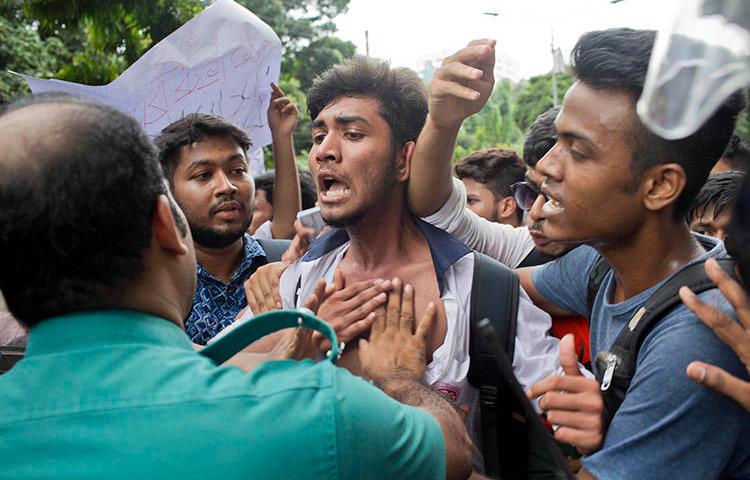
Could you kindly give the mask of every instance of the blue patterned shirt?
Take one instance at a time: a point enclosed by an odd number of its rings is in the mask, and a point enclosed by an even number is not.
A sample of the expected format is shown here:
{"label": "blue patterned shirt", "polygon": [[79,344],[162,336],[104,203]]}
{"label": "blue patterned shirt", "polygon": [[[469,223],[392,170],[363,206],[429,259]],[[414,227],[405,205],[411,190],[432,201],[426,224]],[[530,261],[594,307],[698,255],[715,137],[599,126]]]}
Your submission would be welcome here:
{"label": "blue patterned shirt", "polygon": [[266,255],[259,243],[249,235],[245,233],[243,244],[243,258],[241,264],[232,276],[227,285],[204,269],[201,265],[197,262],[197,283],[191,312],[185,322],[185,329],[188,336],[192,341],[200,345],[204,345],[228,325],[232,324],[240,310],[248,304],[243,287],[244,282],[253,274],[258,267],[267,263]]}

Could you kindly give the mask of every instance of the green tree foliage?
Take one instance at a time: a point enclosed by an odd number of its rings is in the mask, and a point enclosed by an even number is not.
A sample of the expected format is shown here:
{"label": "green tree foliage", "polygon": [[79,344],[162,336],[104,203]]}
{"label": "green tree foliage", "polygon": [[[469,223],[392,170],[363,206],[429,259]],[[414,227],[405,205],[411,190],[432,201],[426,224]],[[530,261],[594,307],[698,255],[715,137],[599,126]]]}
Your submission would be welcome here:
{"label": "green tree foliage", "polygon": [[[519,93],[517,97],[517,106],[514,118],[519,129],[524,132],[539,115],[553,106],[553,95],[552,74],[548,73],[540,76],[533,77],[519,84]],[[574,81],[574,77],[570,73],[566,72],[557,74],[558,102],[561,103],[565,93]]]}
{"label": "green tree foliage", "polygon": [[[58,56],[56,64],[25,65],[14,57],[24,49],[41,47],[22,30],[14,30],[3,36],[3,47],[10,52],[5,65],[24,65],[23,73],[30,73],[88,84],[104,84],[111,81],[150,48],[205,8],[208,3],[204,0],[127,0],[116,2],[105,0],[5,0],[0,5],[0,17],[15,28],[23,29],[38,37],[37,43],[58,39],[70,53]],[[282,67],[284,77],[304,79],[300,88],[306,89],[316,74],[333,64],[354,53],[354,45],[331,36],[335,30],[334,17],[346,10],[349,0],[240,0],[240,2],[272,27],[281,39],[285,50]],[[311,62],[302,62],[303,58],[311,58]],[[53,41],[47,48],[56,48]]]}
{"label": "green tree foliage", "polygon": [[496,82],[495,89],[482,110],[465,121],[460,130],[454,155],[454,162],[474,151],[487,148],[501,147],[517,149],[521,146],[523,139],[523,134],[515,122],[514,115],[517,107],[516,96],[516,88],[509,79],[501,79]]}

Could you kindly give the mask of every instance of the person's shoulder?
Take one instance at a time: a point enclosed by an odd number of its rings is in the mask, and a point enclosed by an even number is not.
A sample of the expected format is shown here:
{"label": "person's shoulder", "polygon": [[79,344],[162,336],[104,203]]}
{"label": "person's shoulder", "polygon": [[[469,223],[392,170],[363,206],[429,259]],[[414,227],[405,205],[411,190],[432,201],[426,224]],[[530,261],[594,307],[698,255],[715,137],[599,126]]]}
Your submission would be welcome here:
{"label": "person's shoulder", "polygon": [[[685,355],[708,361],[730,360],[734,357],[730,349],[684,304],[679,303],[660,318],[646,337],[643,344],[644,355],[651,351],[660,352],[666,362],[677,361]],[[716,287],[697,294],[700,299],[736,321],[736,314],[728,301]],[[696,351],[685,351],[699,347]]]}

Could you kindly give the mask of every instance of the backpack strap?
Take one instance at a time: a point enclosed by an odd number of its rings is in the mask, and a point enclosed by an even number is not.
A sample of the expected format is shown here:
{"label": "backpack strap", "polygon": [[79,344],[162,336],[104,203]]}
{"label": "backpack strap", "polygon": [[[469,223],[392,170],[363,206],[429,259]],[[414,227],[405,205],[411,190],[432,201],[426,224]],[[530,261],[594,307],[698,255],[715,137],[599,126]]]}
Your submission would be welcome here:
{"label": "backpack strap", "polygon": [[[597,375],[605,405],[605,424],[608,425],[623,401],[635,372],[638,352],[647,335],[665,314],[680,303],[679,289],[685,285],[698,294],[716,287],[705,272],[705,260],[687,267],[672,277],[647,299],[620,333],[608,351],[599,352],[596,357]],[[735,262],[731,258],[717,258],[719,266],[733,278],[737,278],[734,272]]]}
{"label": "backpack strap", "polygon": [[516,268],[521,268],[542,265],[549,262],[554,261],[556,257],[541,252],[535,247],[522,261]]}
{"label": "backpack strap", "polygon": [[[501,455],[513,456],[524,455],[517,450],[525,448],[526,443],[511,435],[498,435],[499,430],[506,434],[511,432],[506,426],[507,422],[512,421],[510,408],[503,408],[508,400],[509,392],[501,391],[503,385],[501,373],[498,368],[498,363],[504,360],[498,358],[498,353],[485,342],[479,341],[479,324],[484,318],[489,320],[498,341],[509,359],[513,359],[516,331],[519,291],[519,280],[517,274],[497,261],[478,252],[474,252],[474,270],[472,284],[470,318],[470,364],[468,380],[479,392],[480,401],[482,450],[485,466],[485,472],[492,477],[500,477],[500,464],[509,464]],[[507,416],[498,417],[498,410],[507,412]],[[501,438],[509,440],[501,445]]]}
{"label": "backpack strap", "polygon": [[518,276],[515,272],[499,262],[481,253],[474,251],[474,267],[470,305],[470,318],[473,325],[485,318],[489,319],[509,358],[513,358],[515,343],[517,314],[520,284]]}
{"label": "backpack strap", "polygon": [[255,239],[264,251],[268,262],[271,263],[280,261],[282,256],[290,245],[292,241],[288,240],[264,239]]}
{"label": "backpack strap", "polygon": [[604,281],[605,276],[611,269],[611,267],[604,257],[600,253],[589,274],[587,290],[587,302],[589,323],[592,315],[594,303],[598,292]]}

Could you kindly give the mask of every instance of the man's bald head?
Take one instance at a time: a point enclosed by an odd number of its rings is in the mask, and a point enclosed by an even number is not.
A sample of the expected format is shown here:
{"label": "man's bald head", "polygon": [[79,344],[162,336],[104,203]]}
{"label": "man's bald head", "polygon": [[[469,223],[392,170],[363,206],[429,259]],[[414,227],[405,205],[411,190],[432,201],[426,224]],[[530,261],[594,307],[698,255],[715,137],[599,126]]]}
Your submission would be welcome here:
{"label": "man's bald head", "polygon": [[0,206],[0,287],[13,314],[28,326],[46,317],[83,309],[107,307],[108,298],[142,274],[144,253],[150,242],[153,210],[159,195],[167,192],[155,148],[146,134],[134,119],[114,109],[72,96],[56,94],[29,97],[8,106],[0,116]]}

